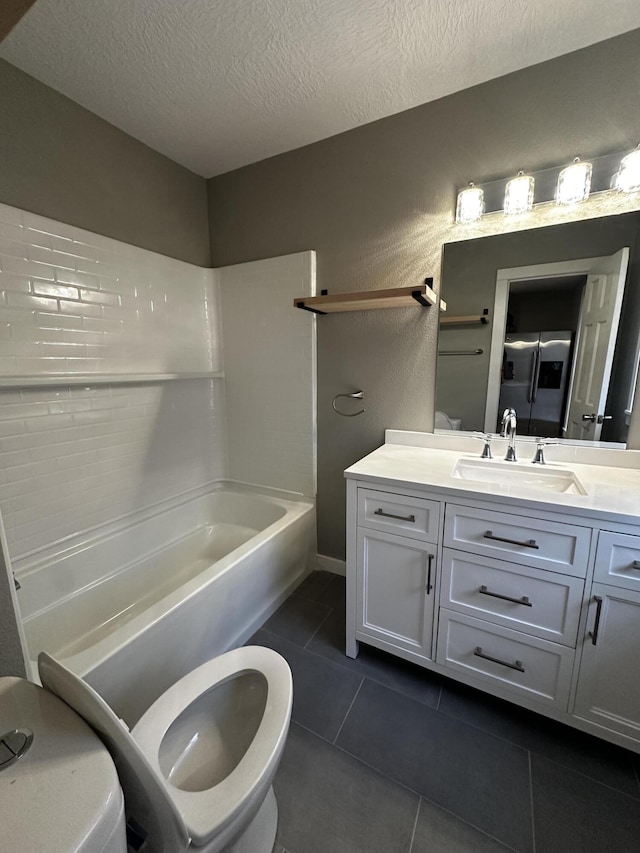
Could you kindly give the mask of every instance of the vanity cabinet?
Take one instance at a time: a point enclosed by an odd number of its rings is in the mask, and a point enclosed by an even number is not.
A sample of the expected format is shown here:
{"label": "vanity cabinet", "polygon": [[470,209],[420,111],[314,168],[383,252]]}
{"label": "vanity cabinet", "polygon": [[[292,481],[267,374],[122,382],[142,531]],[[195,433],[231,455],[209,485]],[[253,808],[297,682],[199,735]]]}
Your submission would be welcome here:
{"label": "vanity cabinet", "polygon": [[470,685],[591,732],[640,752],[640,678],[634,677],[640,650],[640,536],[633,535],[631,525],[615,524],[608,531],[595,520],[557,511],[532,511],[523,506],[498,504],[475,494],[467,501],[438,494],[437,489],[394,491],[393,486],[348,481],[347,655],[356,657],[359,642],[365,642]]}
{"label": "vanity cabinet", "polygon": [[640,652],[640,536],[602,530],[599,535],[594,568],[594,580],[588,605],[587,631],[580,669],[574,712],[577,716],[636,739],[640,739],[640,683],[638,659]]}

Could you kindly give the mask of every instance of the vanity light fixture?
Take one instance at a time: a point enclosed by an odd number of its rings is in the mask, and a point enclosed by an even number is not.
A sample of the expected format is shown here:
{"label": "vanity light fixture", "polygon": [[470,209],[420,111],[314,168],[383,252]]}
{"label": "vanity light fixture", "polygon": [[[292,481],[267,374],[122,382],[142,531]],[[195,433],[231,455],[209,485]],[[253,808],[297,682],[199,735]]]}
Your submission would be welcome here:
{"label": "vanity light fixture", "polygon": [[640,191],[640,143],[633,151],[625,156],[621,161],[619,171],[614,175],[613,184],[614,188],[622,192],[630,193]]}
{"label": "vanity light fixture", "polygon": [[484,197],[484,191],[480,188],[475,186],[473,182],[470,182],[468,187],[458,193],[456,213],[456,222],[461,223],[471,223],[477,221],[482,217],[485,208]]}
{"label": "vanity light fixture", "polygon": [[505,215],[509,215],[520,214],[532,210],[533,206],[534,191],[535,181],[534,177],[527,175],[521,169],[516,176],[507,182],[504,200],[504,211]]}
{"label": "vanity light fixture", "polygon": [[587,199],[590,191],[592,171],[592,163],[582,161],[577,156],[570,165],[561,170],[558,179],[555,198],[557,205],[569,205],[578,203]]}

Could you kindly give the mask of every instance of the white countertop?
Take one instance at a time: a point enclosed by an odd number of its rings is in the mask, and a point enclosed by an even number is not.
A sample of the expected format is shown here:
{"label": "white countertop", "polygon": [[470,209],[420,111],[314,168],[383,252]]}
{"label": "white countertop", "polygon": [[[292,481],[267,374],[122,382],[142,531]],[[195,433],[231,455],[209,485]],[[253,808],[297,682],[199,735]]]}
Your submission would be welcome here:
{"label": "white countertop", "polygon": [[[584,495],[534,489],[524,485],[507,485],[467,480],[454,477],[452,472],[459,459],[479,459],[482,443],[468,437],[455,437],[387,430],[387,443],[345,470],[345,477],[373,484],[377,483],[400,488],[435,490],[445,498],[479,498],[514,508],[531,509],[551,511],[557,509],[565,513],[624,523],[640,523],[640,451],[585,449],[562,445],[547,448],[545,455],[547,459],[546,470],[561,469],[573,471],[588,494]],[[529,466],[536,445],[530,441],[517,443],[518,459],[517,466]],[[502,463],[506,441],[498,439],[493,441],[494,460],[484,460],[483,464]]]}

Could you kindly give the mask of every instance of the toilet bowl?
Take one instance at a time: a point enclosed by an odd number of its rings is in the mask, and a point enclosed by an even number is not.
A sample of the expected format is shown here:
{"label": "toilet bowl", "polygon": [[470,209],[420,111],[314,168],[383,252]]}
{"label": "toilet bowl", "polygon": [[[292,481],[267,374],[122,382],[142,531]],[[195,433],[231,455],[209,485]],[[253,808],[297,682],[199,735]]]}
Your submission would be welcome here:
{"label": "toilet bowl", "polygon": [[178,681],[154,702],[131,731],[89,685],[44,652],[37,659],[42,685],[63,700],[99,734],[115,761],[124,795],[129,831],[135,848],[136,843],[150,853],[177,853],[191,849],[209,853],[272,853],[277,824],[277,807],[271,785],[286,741],[292,705],[292,678],[287,662],[271,649],[248,645],[212,659]]}

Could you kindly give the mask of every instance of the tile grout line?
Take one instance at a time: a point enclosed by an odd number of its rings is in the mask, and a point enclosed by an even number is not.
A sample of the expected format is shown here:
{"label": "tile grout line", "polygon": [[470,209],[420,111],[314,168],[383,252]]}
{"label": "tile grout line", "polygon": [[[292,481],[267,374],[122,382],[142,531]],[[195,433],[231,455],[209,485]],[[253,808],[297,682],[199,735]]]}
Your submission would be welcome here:
{"label": "tile grout line", "polygon": [[335,745],[337,740],[342,730],[350,712],[360,692],[366,678],[363,676],[354,696],[348,708],[341,724],[332,742],[332,745]]}
{"label": "tile grout line", "polygon": [[531,752],[529,749],[528,754],[529,780],[530,788],[531,827],[532,837],[532,853],[536,853],[535,817],[534,806],[533,781],[533,774],[532,761],[533,757]]}
{"label": "tile grout line", "polygon": [[419,797],[417,806],[416,815],[414,820],[413,829],[410,842],[409,849],[408,853],[412,853],[417,827],[420,811],[422,801],[422,797]]}
{"label": "tile grout line", "polygon": [[302,647],[306,650],[308,646],[313,640],[316,636],[333,611],[333,607],[329,607],[328,612],[318,625],[312,635]]}

